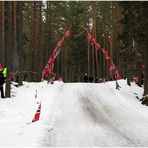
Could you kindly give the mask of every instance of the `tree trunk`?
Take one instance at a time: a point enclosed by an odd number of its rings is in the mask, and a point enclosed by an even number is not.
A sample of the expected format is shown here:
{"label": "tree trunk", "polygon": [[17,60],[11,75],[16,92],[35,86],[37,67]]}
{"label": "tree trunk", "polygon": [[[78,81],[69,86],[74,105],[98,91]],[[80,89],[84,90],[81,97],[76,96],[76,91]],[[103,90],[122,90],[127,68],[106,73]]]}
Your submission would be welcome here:
{"label": "tree trunk", "polygon": [[10,84],[11,83],[10,78],[11,64],[11,51],[13,46],[12,45],[12,28],[13,30],[12,23],[12,3],[10,0],[8,3],[8,30],[7,45],[6,55],[7,69],[6,84],[6,91],[5,93],[6,97],[11,97],[11,93]]}
{"label": "tree trunk", "polygon": [[30,30],[29,35],[29,46],[27,58],[27,81],[30,82],[32,81],[32,72],[31,74],[32,67],[32,63],[33,57],[32,59],[33,55],[33,40],[34,42],[33,37],[34,33],[33,35],[34,31],[33,32],[34,28],[34,23],[33,25],[34,21],[34,2],[30,1],[32,2],[29,2],[29,19],[30,17],[29,22],[29,32]]}
{"label": "tree trunk", "polygon": [[88,77],[90,74],[90,47],[88,42],[87,52],[88,58],[87,56],[88,66]]}
{"label": "tree trunk", "polygon": [[[144,94],[142,95],[148,95],[148,48],[147,50],[148,46],[147,45],[147,48],[145,48],[145,55],[144,60],[145,64],[144,75]],[[147,34],[147,36],[148,36],[148,35]],[[147,39],[148,39],[148,38],[147,37]]]}
{"label": "tree trunk", "polygon": [[81,65],[80,59],[81,61],[81,57],[79,56],[81,56],[80,52],[81,47],[80,46],[78,50],[80,50],[78,51],[79,53],[78,57],[79,55],[78,59],[79,57],[78,64],[78,82],[80,82],[80,78],[81,72],[80,74],[81,70],[81,66],[80,63]]}
{"label": "tree trunk", "polygon": [[39,21],[40,19],[39,26],[39,52],[40,50],[39,55],[39,63],[40,69],[39,67],[39,72],[42,73],[43,67],[43,54],[42,50],[43,52],[42,47],[42,1],[40,1],[39,4]]}
{"label": "tree trunk", "polygon": [[51,11],[51,2],[47,1],[46,4],[47,2],[46,16],[46,43],[45,58],[44,63],[47,63],[48,60],[50,55],[50,51],[52,50],[51,47],[51,26],[50,28],[51,24],[51,20],[49,19],[51,19],[50,15]]}
{"label": "tree trunk", "polygon": [[[147,23],[146,21],[145,28],[146,26],[145,32],[146,36],[145,34],[145,42],[146,46],[144,52],[144,89],[143,98],[141,100],[143,105],[144,104],[148,106],[148,30],[146,25]],[[146,7],[145,7],[145,3],[144,5],[145,9],[144,7],[144,15],[147,16],[148,14],[148,8]]]}
{"label": "tree trunk", "polygon": [[44,57],[45,55],[44,60],[45,58],[44,62],[45,64],[48,60],[48,56],[46,56],[50,53],[48,53],[49,47],[49,9],[50,11],[49,5],[49,1],[47,1],[46,4],[47,4],[46,13],[46,46],[45,53]]}
{"label": "tree trunk", "polygon": [[4,24],[5,26],[4,21],[4,1],[1,1],[0,4],[0,54],[1,52],[0,57],[0,63],[4,64],[5,63],[4,58],[5,60],[5,53],[4,50],[5,52],[4,47],[5,43],[4,30]]}
{"label": "tree trunk", "polygon": [[32,65],[33,67],[33,74],[32,72],[33,81],[37,81],[36,78],[37,78],[36,75],[37,77],[36,71],[37,73],[36,69],[38,68],[36,68],[38,65],[37,57],[38,53],[36,52],[38,52],[37,41],[37,28],[38,24],[37,17],[37,2],[34,2],[33,5],[33,20],[32,18],[33,24],[33,29],[32,27],[33,31],[33,59],[34,57]]}
{"label": "tree trunk", "polygon": [[130,87],[131,85],[131,73],[128,73],[127,78],[127,83]]}
{"label": "tree trunk", "polygon": [[[105,67],[106,61],[105,60],[105,56],[103,54],[103,61],[102,62],[103,66],[102,64],[103,68],[103,78],[105,78],[105,74],[106,68],[105,69],[106,65]],[[103,40],[103,48],[105,49],[106,42],[105,35],[106,37],[106,33],[104,33]],[[101,52],[101,54],[102,54],[102,53]]]}
{"label": "tree trunk", "polygon": [[61,55],[57,56],[56,61],[57,62],[56,73],[58,74],[60,70],[59,71],[60,67],[60,56]]}
{"label": "tree trunk", "polygon": [[18,59],[19,61],[18,56],[17,48],[16,33],[16,1],[13,1],[12,5],[13,3],[13,11],[12,9],[13,13],[12,12],[13,16],[13,43],[12,58],[12,71],[14,72],[18,71],[18,66],[19,62]]}
{"label": "tree trunk", "polygon": [[142,104],[147,105],[148,107],[148,57],[147,59],[148,55],[148,51],[146,47],[145,49],[145,56],[144,60],[145,64],[144,75],[144,91],[142,99],[141,97]]}
{"label": "tree trunk", "polygon": [[63,52],[61,54],[61,70],[58,75],[59,78],[61,75],[64,76],[64,77],[63,77],[65,81],[65,67],[64,68],[65,59],[65,55],[66,49],[63,49]]}
{"label": "tree trunk", "polygon": [[[1,46],[2,42],[2,2],[0,0],[0,53],[2,53],[1,48],[2,44]],[[2,55],[0,55],[0,64],[2,60]]]}
{"label": "tree trunk", "polygon": [[40,32],[41,26],[41,15],[39,11],[41,8],[41,3],[36,1],[35,3],[34,1],[33,10],[33,18],[32,20],[34,25],[33,26],[34,30],[33,28],[33,57],[34,57],[32,65],[33,65],[33,73],[32,71],[33,77],[33,81],[38,82],[42,81],[41,80],[41,39],[40,41],[41,35],[40,37],[41,33],[41,30]]}
{"label": "tree trunk", "polygon": [[[97,31],[96,28],[96,2],[94,2],[93,7],[93,31],[94,37],[96,40],[97,42],[97,38],[96,31]],[[94,48],[95,55],[96,63],[96,73],[94,71],[94,76],[93,76],[95,80],[95,74],[96,74],[98,78],[99,75],[99,72],[98,67],[99,69],[98,57],[98,53],[95,48],[95,45]]]}
{"label": "tree trunk", "polygon": [[[64,70],[64,79],[66,83],[68,80],[67,70],[67,66],[66,63],[68,50],[66,49],[64,49],[65,52],[63,54],[64,58],[63,56],[64,60],[65,61],[61,63],[63,63],[63,66],[62,66]],[[65,65],[65,66],[64,67],[64,65]]]}
{"label": "tree trunk", "polygon": [[112,30],[110,34],[110,38],[109,42],[110,44],[109,43],[110,55],[110,59],[113,59],[113,35]]}
{"label": "tree trunk", "polygon": [[22,73],[23,69],[23,53],[22,38],[22,31],[23,25],[22,27],[23,23],[22,21],[23,13],[22,14],[23,6],[23,1],[20,1],[18,4],[19,11],[18,14],[18,44],[19,58],[19,68],[18,79],[19,77],[18,84],[20,86],[24,84],[22,83],[23,77],[23,71]]}
{"label": "tree trunk", "polygon": [[95,64],[94,66],[95,62],[95,56],[94,47],[92,47],[92,75],[94,79],[95,77]]}
{"label": "tree trunk", "polygon": [[[109,64],[109,60],[106,60],[106,75],[108,79],[109,77],[108,68]],[[107,53],[109,53],[109,49],[108,36],[106,36],[106,49]]]}

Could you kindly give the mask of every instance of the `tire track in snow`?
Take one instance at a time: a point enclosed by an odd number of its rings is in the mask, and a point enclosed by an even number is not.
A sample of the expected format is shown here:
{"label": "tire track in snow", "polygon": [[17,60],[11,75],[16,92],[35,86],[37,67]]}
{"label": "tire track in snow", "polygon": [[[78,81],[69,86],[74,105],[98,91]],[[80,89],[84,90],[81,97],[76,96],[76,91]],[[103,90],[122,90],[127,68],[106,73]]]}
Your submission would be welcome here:
{"label": "tire track in snow", "polygon": [[53,130],[54,130],[53,127],[52,123],[54,119],[54,111],[56,110],[55,107],[56,109],[56,104],[55,99],[54,99],[55,98],[60,95],[62,88],[63,90],[64,84],[64,82],[62,85],[58,86],[58,88],[56,85],[57,89],[56,87],[56,92],[55,92],[53,100],[52,98],[52,106],[51,111],[49,115],[48,121],[46,121],[48,125],[48,127],[47,127],[45,132],[44,130],[44,136],[42,142],[43,140],[42,146],[49,146],[50,144],[50,138],[51,140],[54,135]]}
{"label": "tire track in snow", "polygon": [[[111,121],[108,116],[108,112],[109,112],[105,105],[102,105],[104,104],[100,102],[102,101],[97,101],[100,99],[94,98],[97,100],[95,100],[96,102],[91,101],[92,99],[92,97],[87,97],[90,96],[94,96],[90,94],[92,90],[87,89],[87,96],[83,94],[85,94],[86,93],[78,92],[80,93],[79,95],[80,101],[82,105],[82,107],[88,118],[90,120],[97,124],[98,124],[106,128],[110,131],[114,132],[118,137],[119,135],[119,138],[125,139],[127,142],[128,143],[127,146],[142,146],[142,144],[139,144],[139,141],[137,140],[138,143],[135,143],[134,141],[123,132],[117,127],[116,126],[114,122],[115,121]],[[97,103],[98,105],[98,106],[96,105]],[[99,105],[99,109],[98,107]]]}
{"label": "tire track in snow", "polygon": [[[55,97],[59,97],[59,102],[54,101],[54,107],[53,112],[56,111],[59,107],[60,105],[60,113],[58,113],[58,117],[56,113],[56,117],[55,119],[54,117],[54,113],[52,115],[52,119],[53,117],[55,121],[52,120],[52,125],[54,129],[52,132],[50,130],[47,134],[46,141],[48,140],[48,142],[45,146],[84,146],[84,141],[87,141],[85,146],[118,146],[135,146],[142,145],[135,142],[117,127],[116,128],[116,123],[109,118],[109,109],[107,105],[107,104],[102,103],[100,97],[102,96],[97,96],[95,95],[91,88],[84,87],[84,90],[83,87],[83,83],[80,88],[76,86],[77,87],[72,87],[70,88],[71,85],[67,84],[63,86],[65,87],[60,88],[60,89],[55,96]],[[73,114],[70,116],[66,110],[68,110],[75,115],[79,115],[76,119],[80,120],[79,118],[81,117],[83,121],[82,124],[85,123],[84,128],[87,127],[89,128],[84,130],[85,133],[82,133],[78,134],[78,130],[80,130],[75,128],[80,126],[75,125],[69,125],[75,120],[71,118],[73,118]],[[73,103],[68,102],[71,99],[72,102],[77,101],[75,109],[79,109],[81,112],[82,110],[81,115],[76,114],[72,111],[73,107],[72,108]],[[74,94],[74,98],[69,98],[71,97],[70,93]],[[71,132],[74,136],[69,136]],[[86,133],[90,134],[88,136],[87,134],[85,138],[85,134]],[[63,116],[63,120],[59,115]],[[79,140],[75,136],[79,136]],[[100,131],[104,132],[106,133],[100,133]],[[106,143],[105,140],[110,141]],[[102,135],[105,139],[101,138]],[[65,92],[65,91],[70,91],[66,93]],[[70,138],[75,138],[71,140],[70,139]],[[112,137],[112,135],[115,136],[116,137]],[[63,140],[67,140],[65,141],[63,143]],[[73,127],[73,130],[70,128]],[[107,134],[111,134],[111,135],[107,135]],[[99,142],[95,142],[95,140],[97,141]],[[70,107],[67,106],[69,105]],[[81,120],[80,123],[81,125]],[[98,139],[97,137],[98,134]],[[110,143],[111,145],[108,144]]]}

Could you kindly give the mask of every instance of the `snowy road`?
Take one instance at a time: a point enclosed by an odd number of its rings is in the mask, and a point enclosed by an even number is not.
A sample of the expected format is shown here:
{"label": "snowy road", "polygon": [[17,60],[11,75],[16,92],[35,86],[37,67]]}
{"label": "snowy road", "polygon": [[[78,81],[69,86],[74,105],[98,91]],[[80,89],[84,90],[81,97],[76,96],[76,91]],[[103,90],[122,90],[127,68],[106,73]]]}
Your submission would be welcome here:
{"label": "snowy road", "polygon": [[[90,147],[94,146],[99,147],[108,146],[118,147],[122,146],[127,147],[133,146],[148,147],[148,107],[142,105],[136,98],[136,93],[140,98],[143,92],[143,88],[139,87],[133,83],[131,87],[127,85],[125,80],[120,80],[119,83],[122,89],[118,90],[115,89],[115,82],[110,82],[97,84],[81,83],[66,83],[55,81],[54,85],[49,84],[45,81],[38,83],[32,83],[24,82],[24,85],[20,87],[16,87],[12,85],[12,98],[0,99],[1,108],[0,109],[0,147],[39,147],[48,146],[55,147],[53,146],[75,147],[73,146],[81,147],[85,146]],[[31,122],[38,108],[41,102],[41,110],[40,119],[36,122]],[[34,97],[37,91],[37,98]]]}
{"label": "snowy road", "polygon": [[[85,146],[89,147],[92,146],[100,146],[98,147],[107,146],[148,146],[148,139],[147,135],[148,131],[148,109],[144,106],[141,105],[139,101],[133,98],[134,95],[132,96],[127,95],[127,87],[123,88],[119,91],[109,84],[105,85],[77,83],[73,84],[68,83],[62,85],[57,91],[54,97],[53,106],[52,112],[49,118],[49,122],[50,130],[47,130],[45,134],[43,146],[76,146],[80,147]],[[126,99],[122,96],[127,96]]]}

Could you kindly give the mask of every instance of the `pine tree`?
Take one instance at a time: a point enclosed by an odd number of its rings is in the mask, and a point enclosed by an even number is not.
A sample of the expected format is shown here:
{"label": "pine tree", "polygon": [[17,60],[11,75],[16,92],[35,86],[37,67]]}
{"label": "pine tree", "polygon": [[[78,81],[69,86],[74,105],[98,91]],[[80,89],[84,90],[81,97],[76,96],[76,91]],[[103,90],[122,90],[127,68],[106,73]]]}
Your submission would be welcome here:
{"label": "pine tree", "polygon": [[11,53],[13,45],[12,42],[12,32],[13,28],[12,23],[13,22],[12,17],[12,13],[13,15],[12,10],[13,6],[13,2],[10,2],[9,0],[8,5],[8,30],[7,39],[6,54],[7,71],[6,82],[6,91],[5,93],[6,97],[11,97],[10,83],[10,79],[11,63]]}
{"label": "pine tree", "polygon": [[5,26],[4,21],[4,1],[1,1],[0,4],[0,54],[1,52],[0,57],[0,63],[4,64],[5,62],[5,49],[4,51],[5,45],[5,35],[4,37],[5,33],[4,26]]}
{"label": "pine tree", "polygon": [[22,82],[23,78],[23,46],[22,42],[23,38],[23,33],[22,35],[23,29],[22,31],[23,27],[23,19],[22,21],[23,17],[23,11],[22,13],[23,9],[24,1],[23,3],[22,1],[18,3],[18,45],[19,59],[19,69],[18,67],[19,72],[18,79],[19,77],[18,84],[19,86],[20,84],[20,86],[24,84]]}

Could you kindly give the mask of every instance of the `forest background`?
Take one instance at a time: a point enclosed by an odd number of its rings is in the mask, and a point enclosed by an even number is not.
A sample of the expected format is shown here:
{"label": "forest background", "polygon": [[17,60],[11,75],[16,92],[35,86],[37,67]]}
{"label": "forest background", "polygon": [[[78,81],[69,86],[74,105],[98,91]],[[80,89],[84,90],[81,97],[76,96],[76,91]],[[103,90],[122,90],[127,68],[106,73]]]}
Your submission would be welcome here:
{"label": "forest background", "polygon": [[[148,2],[138,2],[106,1],[43,1],[0,1],[0,63],[7,66],[6,96],[10,98],[10,75],[18,76],[19,85],[22,85],[22,82],[27,75],[26,79],[29,83],[33,81],[37,82],[41,81],[42,73],[43,69],[52,53],[56,45],[66,31],[70,28],[71,34],[71,38],[66,38],[60,50],[60,52],[54,64],[54,69],[57,78],[62,77],[65,82],[79,82],[83,81],[84,74],[87,73],[95,78],[104,79],[108,79],[113,78],[113,74],[109,70],[109,61],[105,59],[104,55],[102,54],[101,50],[96,51],[94,46],[89,42],[88,42],[86,33],[83,27],[84,27],[94,36],[96,40],[109,54],[114,63],[117,67],[122,78],[127,78],[129,86],[133,76],[138,76],[141,80],[144,75],[144,96],[148,95],[148,27]],[[142,82],[139,81],[140,86]]]}

